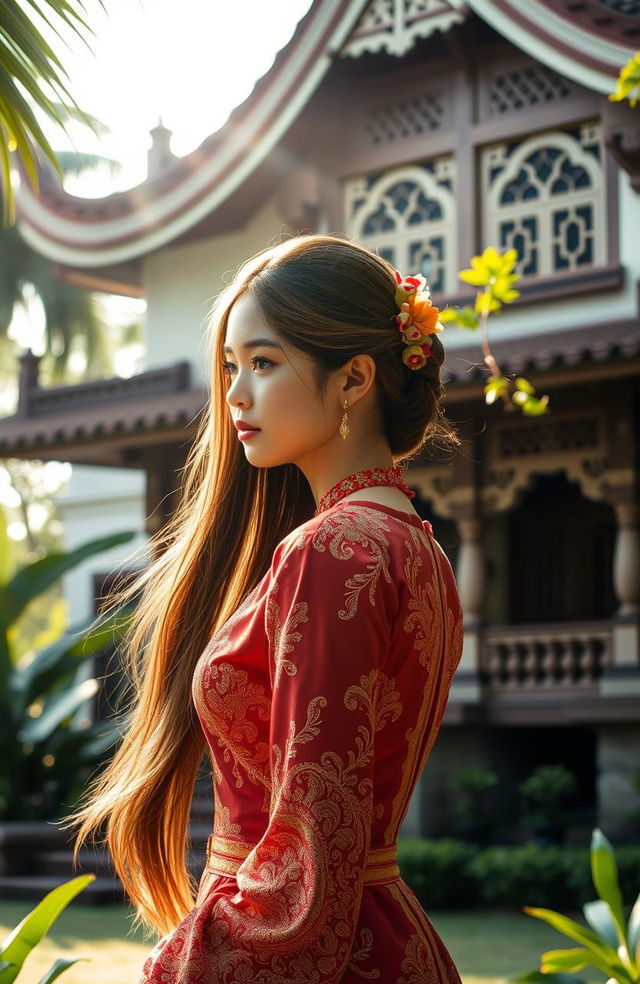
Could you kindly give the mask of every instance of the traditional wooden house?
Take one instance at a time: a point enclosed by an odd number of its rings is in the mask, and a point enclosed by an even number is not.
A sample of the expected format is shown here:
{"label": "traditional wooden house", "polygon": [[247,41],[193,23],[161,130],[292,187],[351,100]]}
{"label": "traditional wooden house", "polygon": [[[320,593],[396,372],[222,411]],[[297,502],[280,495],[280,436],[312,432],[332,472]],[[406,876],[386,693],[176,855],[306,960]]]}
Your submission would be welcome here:
{"label": "traditional wooden house", "polygon": [[[442,733],[410,808],[403,834],[435,834],[451,829],[452,798],[446,780],[463,764],[489,765],[500,773],[505,837],[517,814],[516,781],[537,763],[564,762],[578,777],[585,832],[595,820],[612,836],[625,835],[627,812],[637,804],[631,780],[640,762],[640,572],[639,447],[640,109],[607,100],[620,68],[640,45],[640,1],[631,0],[315,0],[285,48],[225,125],[183,159],[170,154],[168,130],[154,130],[148,179],[139,187],[98,200],[78,199],[45,182],[38,197],[24,187],[19,196],[20,232],[70,283],[147,298],[147,369],[138,376],[47,390],[38,387],[36,359],[23,357],[19,413],[0,422],[0,455],[70,460],[76,466],[142,470],[147,480],[141,510],[153,530],[172,510],[177,481],[205,395],[208,357],[201,334],[210,300],[245,258],[282,236],[308,230],[345,234],[377,249],[403,271],[423,270],[440,307],[472,300],[456,275],[484,245],[519,249],[522,298],[490,324],[491,349],[505,373],[522,372],[550,401],[550,414],[532,419],[483,402],[486,370],[478,337],[461,328],[446,328],[446,408],[465,441],[460,453],[446,461],[427,454],[408,470],[421,509],[455,566],[465,613],[465,642]],[[119,529],[117,502],[110,520]]]}

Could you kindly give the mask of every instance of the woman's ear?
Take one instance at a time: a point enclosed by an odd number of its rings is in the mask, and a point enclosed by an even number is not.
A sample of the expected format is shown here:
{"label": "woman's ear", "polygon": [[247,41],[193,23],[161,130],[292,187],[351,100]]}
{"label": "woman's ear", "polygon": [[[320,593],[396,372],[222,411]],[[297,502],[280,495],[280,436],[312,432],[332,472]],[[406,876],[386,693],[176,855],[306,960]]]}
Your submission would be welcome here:
{"label": "woman's ear", "polygon": [[376,373],[376,365],[374,360],[369,354],[359,354],[350,359],[339,372],[341,377],[340,381],[343,390],[347,390],[349,395],[349,402],[353,404],[362,398],[374,385]]}

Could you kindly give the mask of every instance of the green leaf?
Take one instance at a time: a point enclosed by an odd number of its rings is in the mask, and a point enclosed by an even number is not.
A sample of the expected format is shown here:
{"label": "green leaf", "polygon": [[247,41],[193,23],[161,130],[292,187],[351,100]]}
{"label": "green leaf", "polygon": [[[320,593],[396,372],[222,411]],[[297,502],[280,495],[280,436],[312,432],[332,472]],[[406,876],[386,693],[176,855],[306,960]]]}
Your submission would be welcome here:
{"label": "green leaf", "polygon": [[509,380],[504,377],[492,377],[485,385],[484,389],[485,395],[485,401],[487,405],[493,404],[496,399],[503,397],[509,391]]}
{"label": "green leaf", "polygon": [[525,392],[532,395],[535,393],[535,389],[530,383],[529,381],[522,377],[516,377],[515,382],[516,388]]}
{"label": "green leaf", "polygon": [[538,970],[510,979],[515,984],[587,984],[583,979],[576,978],[573,974],[559,973],[543,973]]}
{"label": "green leaf", "polygon": [[[549,412],[548,407],[548,395],[539,399],[532,397],[526,398],[522,404],[522,409],[525,414],[531,416],[538,416]],[[517,395],[518,394],[514,394],[514,400]]]}
{"label": "green leaf", "polygon": [[39,981],[38,984],[52,984],[63,972],[74,964],[80,961],[91,961],[87,957],[76,957],[74,958],[58,958],[52,966]]}
{"label": "green leaf", "polygon": [[628,929],[628,939],[630,951],[633,955],[640,944],[640,893],[634,905],[629,918]]}
{"label": "green leaf", "polygon": [[613,850],[611,844],[599,828],[595,828],[592,835],[591,852],[591,867],[594,884],[600,898],[608,904],[617,929],[620,942],[625,943],[623,902],[618,880],[617,867]]}
{"label": "green leaf", "polygon": [[583,948],[572,948],[568,949],[549,950],[541,955],[541,969],[543,973],[563,971],[578,971],[591,964],[592,954],[590,950]]}
{"label": "green leaf", "polygon": [[544,953],[541,958],[541,971],[546,972],[578,971],[587,966],[592,966],[601,971],[606,977],[615,976],[629,982],[628,975],[618,959],[612,962],[597,956],[592,949],[576,948],[575,949],[555,950]]}
{"label": "green leaf", "polygon": [[8,975],[1,984],[12,984],[23,965],[26,958],[36,945],[41,941],[60,914],[76,895],[95,880],[96,875],[88,874],[73,879],[57,887],[47,894],[38,904],[14,929],[4,941],[0,949],[0,959],[15,964],[15,972],[10,970]]}
{"label": "green leaf", "polygon": [[131,612],[125,609],[115,613],[93,627],[95,619],[71,630],[62,637],[40,651],[28,665],[15,667],[10,679],[10,692],[15,703],[24,709],[48,691],[54,684],[77,670],[79,666],[109,645],[113,645],[115,633],[125,629],[131,617]]}
{"label": "green leaf", "polygon": [[522,910],[532,916],[546,922],[559,932],[584,946],[588,947],[600,958],[617,962],[618,958],[616,951],[603,942],[593,931],[582,926],[573,920],[555,911],[542,908],[526,906]]}
{"label": "green leaf", "polygon": [[23,567],[2,590],[2,606],[3,612],[0,624],[6,628],[17,619],[29,602],[51,586],[63,575],[89,557],[129,541],[136,535],[135,531],[127,531],[89,541],[69,552],[52,554]]}
{"label": "green leaf", "polygon": [[49,739],[53,733],[65,719],[69,717],[88,699],[94,696],[100,687],[94,678],[88,679],[68,690],[64,690],[48,700],[42,712],[39,717],[29,719],[23,726],[18,736],[21,741],[35,744]]}
{"label": "green leaf", "polygon": [[619,942],[616,928],[610,908],[607,903],[601,900],[586,903],[583,907],[583,912],[586,920],[598,935],[609,945],[616,949]]}

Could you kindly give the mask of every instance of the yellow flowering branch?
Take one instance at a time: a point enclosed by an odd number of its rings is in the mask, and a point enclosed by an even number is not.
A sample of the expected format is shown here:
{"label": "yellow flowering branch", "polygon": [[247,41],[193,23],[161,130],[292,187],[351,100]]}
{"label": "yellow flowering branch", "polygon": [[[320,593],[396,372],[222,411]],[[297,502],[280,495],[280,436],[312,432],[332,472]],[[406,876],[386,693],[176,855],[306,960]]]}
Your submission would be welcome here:
{"label": "yellow flowering branch", "polygon": [[607,97],[611,101],[621,101],[627,98],[632,108],[634,108],[640,99],[640,51],[638,51],[632,57],[626,65],[620,70],[615,91]]}
{"label": "yellow flowering branch", "polygon": [[481,328],[484,361],[490,369],[491,375],[484,388],[486,405],[490,405],[500,398],[504,401],[505,410],[513,412],[518,406],[525,415],[537,416],[548,412],[548,396],[536,397],[534,388],[529,381],[522,377],[516,377],[513,381],[502,374],[489,346],[488,335],[488,320],[490,314],[499,311],[504,303],[512,303],[521,295],[512,286],[520,277],[513,271],[518,259],[518,252],[514,248],[501,254],[493,247],[487,247],[481,255],[472,257],[470,268],[459,272],[459,279],[480,289],[476,296],[474,308],[446,309],[440,313],[440,321],[452,322],[470,330]]}

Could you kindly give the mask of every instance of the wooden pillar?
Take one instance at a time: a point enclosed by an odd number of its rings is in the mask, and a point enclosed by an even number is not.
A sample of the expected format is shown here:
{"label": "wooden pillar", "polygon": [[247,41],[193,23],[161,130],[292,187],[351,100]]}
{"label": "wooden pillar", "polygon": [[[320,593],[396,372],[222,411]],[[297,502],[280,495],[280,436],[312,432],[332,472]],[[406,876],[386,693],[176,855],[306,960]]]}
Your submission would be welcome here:
{"label": "wooden pillar", "polygon": [[640,441],[637,422],[640,418],[636,392],[632,385],[621,385],[617,391],[615,404],[611,405],[607,418],[607,472],[602,483],[602,496],[613,506],[617,521],[617,531],[613,562],[614,589],[619,602],[619,608],[614,617],[612,631],[612,663],[601,679],[601,694],[609,696],[640,696],[640,500],[638,492],[640,481],[638,455],[637,449]]}
{"label": "wooden pillar", "polygon": [[157,445],[144,450],[143,456],[146,478],[145,530],[152,537],[164,527],[175,511],[180,501],[181,490],[179,470],[184,464],[188,448],[176,445]]}

